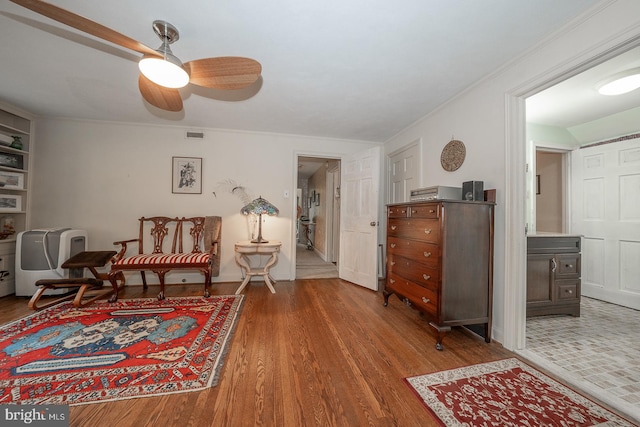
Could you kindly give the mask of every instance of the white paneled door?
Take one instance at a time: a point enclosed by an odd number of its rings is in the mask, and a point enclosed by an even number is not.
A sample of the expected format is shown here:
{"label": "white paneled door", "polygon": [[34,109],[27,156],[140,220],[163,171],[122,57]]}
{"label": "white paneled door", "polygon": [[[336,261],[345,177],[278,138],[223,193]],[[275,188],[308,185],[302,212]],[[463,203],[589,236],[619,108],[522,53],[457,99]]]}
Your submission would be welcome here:
{"label": "white paneled door", "polygon": [[377,290],[377,264],[378,206],[381,152],[380,147],[374,147],[346,158],[342,161],[341,180],[341,210],[340,233],[339,278],[373,290]]}
{"label": "white paneled door", "polygon": [[419,149],[417,143],[399,152],[392,154],[388,160],[388,203],[397,203],[408,202],[410,199],[410,192],[418,187],[418,169]]}
{"label": "white paneled door", "polygon": [[612,143],[576,150],[572,154],[573,177],[572,182],[573,193],[572,200],[572,232],[583,235],[582,256],[582,294],[588,296],[636,309],[640,309],[640,138]]}

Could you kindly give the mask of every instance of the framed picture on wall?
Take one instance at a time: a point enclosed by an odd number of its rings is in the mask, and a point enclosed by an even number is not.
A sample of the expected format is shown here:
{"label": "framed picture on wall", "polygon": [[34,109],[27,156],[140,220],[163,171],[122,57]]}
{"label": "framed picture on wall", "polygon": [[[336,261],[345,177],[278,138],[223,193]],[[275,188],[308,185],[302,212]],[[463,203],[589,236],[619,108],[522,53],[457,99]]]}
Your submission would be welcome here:
{"label": "framed picture on wall", "polygon": [[22,169],[23,167],[23,156],[19,154],[7,153],[0,153],[0,166]]}
{"label": "framed picture on wall", "polygon": [[202,158],[186,157],[172,157],[172,193],[191,194],[202,194]]}
{"label": "framed picture on wall", "polygon": [[0,170],[0,188],[16,190],[24,190],[24,174],[10,171]]}
{"label": "framed picture on wall", "polygon": [[22,207],[21,205],[22,197],[19,195],[0,194],[0,212],[20,212]]}

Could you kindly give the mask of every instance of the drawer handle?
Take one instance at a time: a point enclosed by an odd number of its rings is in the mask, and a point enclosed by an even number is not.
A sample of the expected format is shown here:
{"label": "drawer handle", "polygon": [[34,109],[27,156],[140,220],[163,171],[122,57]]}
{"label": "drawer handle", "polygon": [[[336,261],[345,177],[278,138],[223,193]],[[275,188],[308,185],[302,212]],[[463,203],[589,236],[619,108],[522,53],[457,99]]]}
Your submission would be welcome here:
{"label": "drawer handle", "polygon": [[395,243],[391,243],[390,246],[391,248],[395,248],[396,246],[396,244]]}
{"label": "drawer handle", "polygon": [[428,304],[430,301],[431,300],[423,296],[422,299],[421,297],[423,303]]}
{"label": "drawer handle", "polygon": [[431,234],[432,230],[430,229],[426,229],[425,228],[424,233],[428,235],[429,234]]}
{"label": "drawer handle", "polygon": [[435,213],[435,210],[434,209],[430,209],[429,212],[430,213]]}
{"label": "drawer handle", "polygon": [[424,257],[429,257],[433,254],[430,252],[425,252],[423,253]]}
{"label": "drawer handle", "polygon": [[391,227],[392,230],[396,230],[397,226],[393,225]]}
{"label": "drawer handle", "polygon": [[406,213],[406,210],[401,210],[401,213],[404,213],[402,214]]}
{"label": "drawer handle", "polygon": [[413,210],[411,211],[412,215],[417,213],[417,211],[415,210]]}
{"label": "drawer handle", "polygon": [[566,290],[567,293],[571,295],[572,293],[573,295],[573,291],[571,290]]}
{"label": "drawer handle", "polygon": [[424,280],[428,280],[432,277],[430,275],[424,274],[423,275]]}
{"label": "drawer handle", "polygon": [[397,263],[394,261],[393,261],[389,263],[391,264],[389,265],[393,266]]}
{"label": "drawer handle", "polygon": [[569,264],[566,264],[565,267],[568,268],[573,268],[573,265]]}
{"label": "drawer handle", "polygon": [[389,279],[389,282],[392,284],[396,283],[395,282],[395,280],[393,279]]}

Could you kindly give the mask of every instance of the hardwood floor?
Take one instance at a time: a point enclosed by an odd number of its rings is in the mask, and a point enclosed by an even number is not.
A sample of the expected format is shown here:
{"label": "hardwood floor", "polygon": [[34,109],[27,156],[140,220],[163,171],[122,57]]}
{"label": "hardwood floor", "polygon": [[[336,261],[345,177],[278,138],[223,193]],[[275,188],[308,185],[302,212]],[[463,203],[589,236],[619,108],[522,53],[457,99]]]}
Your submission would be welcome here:
{"label": "hardwood floor", "polygon": [[[405,377],[515,356],[497,343],[486,344],[480,337],[457,327],[444,338],[444,351],[435,351],[435,335],[423,317],[393,296],[384,308],[382,295],[337,279],[280,281],[275,285],[277,293],[272,295],[261,281],[254,282],[246,288],[244,305],[217,386],[204,391],[70,407],[70,426],[261,426],[425,426],[438,425],[403,381]],[[25,298],[0,297],[0,323],[5,323],[30,313]],[[200,295],[200,285],[167,285],[167,297],[182,295]],[[159,288],[150,286],[146,293],[139,287],[126,287],[120,298],[155,297]],[[212,285],[212,295],[233,294],[239,283],[225,283]]]}

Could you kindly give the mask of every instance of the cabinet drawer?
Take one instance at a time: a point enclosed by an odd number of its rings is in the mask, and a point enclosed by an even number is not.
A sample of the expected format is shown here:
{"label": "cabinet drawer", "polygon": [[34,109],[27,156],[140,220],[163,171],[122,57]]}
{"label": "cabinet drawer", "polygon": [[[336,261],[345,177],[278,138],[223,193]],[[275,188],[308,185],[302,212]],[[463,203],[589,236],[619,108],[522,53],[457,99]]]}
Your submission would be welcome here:
{"label": "cabinet drawer", "polygon": [[440,235],[440,227],[438,219],[389,219],[388,235],[395,236],[403,238],[412,239],[428,242],[439,243]]}
{"label": "cabinet drawer", "polygon": [[386,285],[388,290],[396,293],[406,298],[418,309],[426,312],[437,318],[438,306],[438,300],[437,293],[431,290],[416,284],[397,275],[390,273],[388,276]]}
{"label": "cabinet drawer", "polygon": [[389,206],[388,209],[388,217],[391,218],[406,218],[408,215],[408,209],[410,209],[406,206]]}
{"label": "cabinet drawer", "polygon": [[564,254],[562,255],[557,255],[556,258],[557,265],[556,268],[556,277],[578,277],[580,273],[580,254]]}
{"label": "cabinet drawer", "polygon": [[563,253],[580,252],[580,237],[576,236],[555,236],[551,237],[529,236],[527,239],[527,247],[528,253]]}
{"label": "cabinet drawer", "polygon": [[410,217],[415,218],[430,218],[434,219],[439,218],[439,205],[435,203],[431,204],[414,206],[409,206],[410,212],[409,210]]}
{"label": "cabinet drawer", "polygon": [[423,286],[433,290],[437,290],[439,281],[439,269],[433,267],[401,256],[393,255],[395,256],[390,257],[388,271],[400,276],[421,286]]}
{"label": "cabinet drawer", "polygon": [[580,284],[579,280],[557,280],[556,283],[556,292],[557,290],[556,299],[559,302],[565,302],[563,303],[574,301],[578,304],[580,297]]}
{"label": "cabinet drawer", "polygon": [[398,255],[406,258],[411,259],[435,268],[439,263],[439,246],[436,244],[411,240],[403,240],[397,237],[389,237],[387,243],[388,247],[387,249],[388,255]]}

